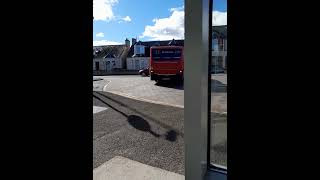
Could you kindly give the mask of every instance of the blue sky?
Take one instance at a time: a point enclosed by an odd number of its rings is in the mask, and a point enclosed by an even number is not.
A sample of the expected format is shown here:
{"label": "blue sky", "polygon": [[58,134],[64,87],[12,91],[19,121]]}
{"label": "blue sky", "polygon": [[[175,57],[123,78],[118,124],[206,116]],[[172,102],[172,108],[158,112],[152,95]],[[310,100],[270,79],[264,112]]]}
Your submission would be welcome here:
{"label": "blue sky", "polygon": [[[177,39],[184,39],[184,0],[93,0],[94,5],[93,40],[94,40],[93,45],[124,44],[125,37],[131,41],[131,38],[137,38],[142,41],[153,40],[166,40],[174,38]],[[218,25],[227,24],[227,19],[226,15],[227,8],[227,4],[226,0],[214,0],[213,24]]]}

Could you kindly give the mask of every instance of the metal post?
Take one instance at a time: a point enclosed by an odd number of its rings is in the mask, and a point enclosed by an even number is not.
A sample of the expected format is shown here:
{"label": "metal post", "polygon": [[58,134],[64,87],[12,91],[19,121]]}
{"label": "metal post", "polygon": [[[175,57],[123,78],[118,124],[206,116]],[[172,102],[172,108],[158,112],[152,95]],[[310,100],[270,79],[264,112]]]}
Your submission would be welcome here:
{"label": "metal post", "polygon": [[185,72],[184,77],[185,81],[184,86],[184,107],[185,109],[184,114],[185,144],[185,180],[196,180],[203,179],[207,169],[207,155],[208,121],[208,83],[209,37],[209,0],[185,0],[185,42],[184,46],[185,58]]}

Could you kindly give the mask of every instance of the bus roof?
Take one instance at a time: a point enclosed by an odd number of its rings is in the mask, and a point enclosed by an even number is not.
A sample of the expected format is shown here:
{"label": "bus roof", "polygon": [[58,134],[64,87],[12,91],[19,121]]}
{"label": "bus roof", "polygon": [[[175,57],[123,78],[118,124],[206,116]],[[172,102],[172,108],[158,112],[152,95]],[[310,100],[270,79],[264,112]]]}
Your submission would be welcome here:
{"label": "bus roof", "polygon": [[183,46],[152,46],[151,49],[183,49]]}

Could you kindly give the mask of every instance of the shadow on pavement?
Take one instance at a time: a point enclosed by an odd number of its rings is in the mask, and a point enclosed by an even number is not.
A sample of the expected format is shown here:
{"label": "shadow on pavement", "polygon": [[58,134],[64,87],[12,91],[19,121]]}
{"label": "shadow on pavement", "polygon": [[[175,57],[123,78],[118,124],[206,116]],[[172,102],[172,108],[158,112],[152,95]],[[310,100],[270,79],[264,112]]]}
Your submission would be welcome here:
{"label": "shadow on pavement", "polygon": [[156,137],[160,137],[160,135],[152,131],[149,123],[145,120],[139,116],[133,115],[129,115],[128,117],[128,121],[130,125],[137,129],[141,131],[149,132],[150,133]]}
{"label": "shadow on pavement", "polygon": [[[93,93],[93,97],[97,99],[103,103],[108,106],[112,109],[121,114],[127,118],[129,124],[138,130],[148,132],[154,136],[158,138],[163,137],[165,137],[166,140],[171,141],[176,141],[178,133],[174,130],[170,130],[164,135],[160,135],[152,131],[151,128],[150,124],[143,118],[139,116],[135,115],[128,115],[118,109],[106,102],[102,99],[94,94]],[[117,102],[117,101],[110,98],[100,93],[96,92],[94,92],[105,97],[115,102]],[[137,112],[137,111],[119,102],[118,103],[122,106],[124,106],[133,111]],[[148,117],[149,120],[152,117]],[[163,127],[163,124],[159,124],[162,125]]]}
{"label": "shadow on pavement", "polygon": [[[150,125],[146,120],[139,116],[133,115],[129,115],[128,117],[128,121],[130,125],[139,130],[142,131],[148,132],[154,136],[158,138],[162,136],[152,131]],[[176,141],[177,135],[177,133],[173,130],[169,130],[164,136],[166,140],[171,141],[171,142]]]}
{"label": "shadow on pavement", "polygon": [[111,105],[103,100],[99,97],[94,94],[93,93],[93,97],[97,99],[104,104],[108,106],[117,112],[121,114],[126,117],[128,117],[127,114],[124,113]]}
{"label": "shadow on pavement", "polygon": [[211,79],[211,92],[219,92],[217,93],[227,92],[227,85],[222,83],[223,82],[219,82],[221,81]]}
{"label": "shadow on pavement", "polygon": [[163,81],[159,81],[155,83],[156,86],[160,86],[164,87],[177,89],[180,90],[184,90],[184,87],[183,82],[177,82],[173,80],[161,80]]}
{"label": "shadow on pavement", "polygon": [[[172,80],[169,80],[165,81],[159,81],[154,85],[168,88],[172,88],[180,90],[184,90],[184,86],[183,82],[176,82]],[[222,83],[222,82],[217,80],[211,79],[211,92],[223,93],[227,92],[227,85]]]}
{"label": "shadow on pavement", "polygon": [[171,130],[167,132],[166,136],[166,140],[172,141],[172,142],[176,140],[177,136],[177,133],[173,130]]}

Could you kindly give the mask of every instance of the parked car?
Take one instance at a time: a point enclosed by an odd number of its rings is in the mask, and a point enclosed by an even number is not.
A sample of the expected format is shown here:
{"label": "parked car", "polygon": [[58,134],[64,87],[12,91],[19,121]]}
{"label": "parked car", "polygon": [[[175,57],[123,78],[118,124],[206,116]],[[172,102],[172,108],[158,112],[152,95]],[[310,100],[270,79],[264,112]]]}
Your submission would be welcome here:
{"label": "parked car", "polygon": [[99,81],[104,79],[97,77],[93,77],[93,81]]}
{"label": "parked car", "polygon": [[225,73],[225,69],[221,68],[223,67],[216,66],[212,66],[211,70],[211,74]]}
{"label": "parked car", "polygon": [[149,76],[149,68],[144,69],[140,70],[139,69],[139,74],[143,76]]}

